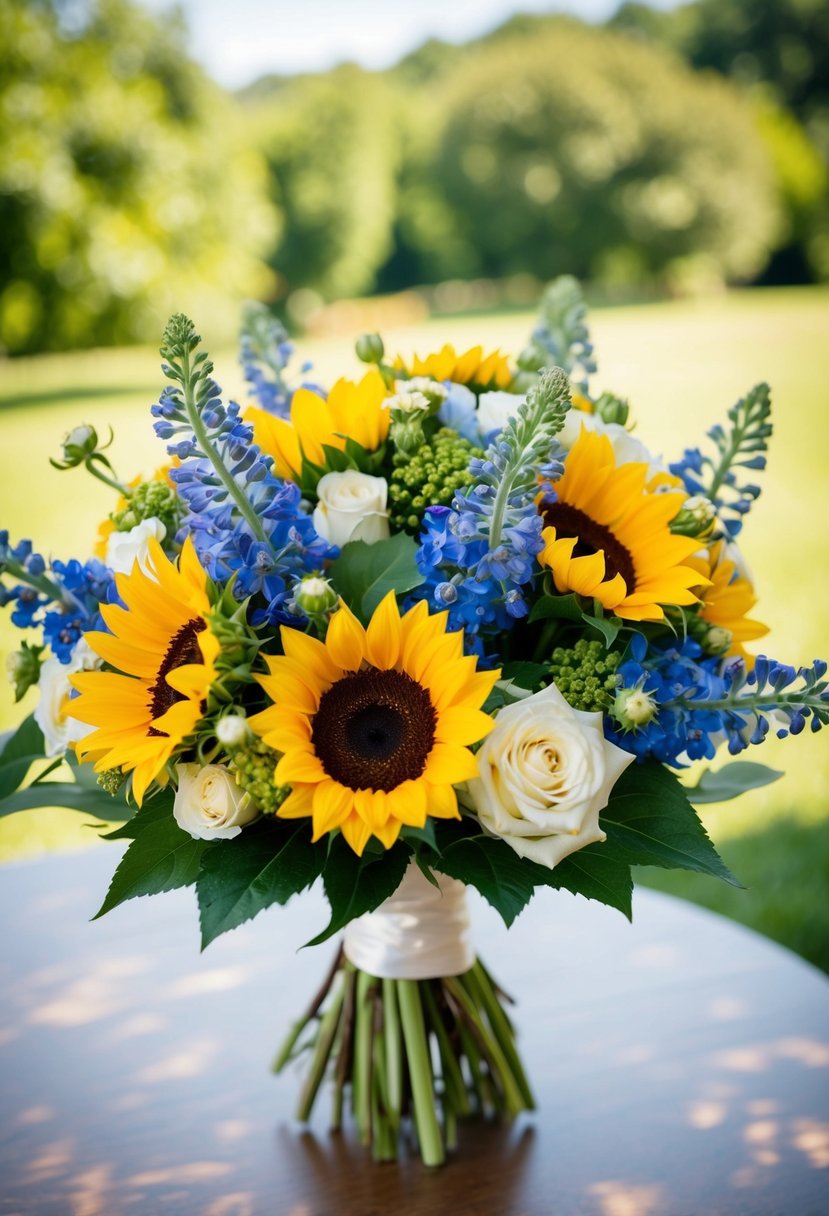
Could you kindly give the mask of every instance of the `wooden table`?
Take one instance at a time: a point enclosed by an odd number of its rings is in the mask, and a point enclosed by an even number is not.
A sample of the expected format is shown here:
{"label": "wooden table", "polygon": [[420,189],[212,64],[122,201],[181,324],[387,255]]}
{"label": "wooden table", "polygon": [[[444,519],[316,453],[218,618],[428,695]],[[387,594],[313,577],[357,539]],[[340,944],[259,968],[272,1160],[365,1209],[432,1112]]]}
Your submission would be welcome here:
{"label": "wooden table", "polygon": [[633,928],[617,913],[564,894],[539,893],[508,936],[492,911],[475,899],[473,913],[478,948],[503,984],[521,998],[516,1017],[539,1101],[539,1113],[513,1126],[465,1125],[458,1152],[443,1170],[429,1171],[410,1156],[397,1165],[374,1166],[352,1138],[326,1132],[327,1103],[309,1132],[290,1119],[299,1079],[269,1075],[270,1058],[289,1022],[312,994],[331,954],[329,948],[296,951],[325,921],[324,901],[316,891],[260,917],[199,954],[194,895],[189,891],[129,904],[89,925],[119,855],[113,846],[0,869],[0,1212],[88,1216],[171,1213],[192,1216],[400,1216],[412,1213],[487,1216],[731,1216],[825,1216],[829,1202],[829,982],[791,954],[722,919],[664,896],[638,891]]}

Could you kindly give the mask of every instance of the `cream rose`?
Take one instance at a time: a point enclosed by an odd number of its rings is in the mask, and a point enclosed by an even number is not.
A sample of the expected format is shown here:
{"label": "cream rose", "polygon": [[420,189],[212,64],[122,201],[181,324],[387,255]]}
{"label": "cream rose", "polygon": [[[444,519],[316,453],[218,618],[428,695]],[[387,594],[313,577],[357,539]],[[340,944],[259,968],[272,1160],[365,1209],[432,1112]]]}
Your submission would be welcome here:
{"label": "cream rose", "polygon": [[227,767],[216,764],[201,766],[195,762],[176,765],[178,787],[174,801],[173,814],[177,824],[194,838],[209,840],[234,838],[241,833],[242,827],[253,820],[258,812],[249,795],[242,790]]}
{"label": "cream rose", "polygon": [[320,480],[317,487],[319,501],[313,515],[314,526],[319,535],[333,544],[340,546],[357,539],[372,543],[390,537],[387,505],[388,485],[384,478],[372,476],[353,470],[327,473]]}
{"label": "cream rose", "polygon": [[38,683],[40,698],[34,712],[34,717],[44,736],[46,756],[54,756],[63,753],[71,744],[83,738],[96,728],[71,717],[71,690],[70,677],[83,670],[93,670],[101,666],[101,660],[81,638],[75,646],[69,663],[65,664],[53,655],[42,663]]}
{"label": "cream rose", "polygon": [[144,569],[148,558],[149,543],[151,539],[162,542],[166,535],[166,527],[159,518],[152,517],[144,520],[127,532],[114,532],[108,537],[106,551],[106,564],[116,573],[129,574],[137,560]]}
{"label": "cream rose", "polygon": [[477,754],[479,777],[468,782],[468,792],[479,819],[487,830],[506,841],[518,854],[553,869],[564,857],[591,843],[606,839],[599,825],[599,812],[606,806],[614,783],[635,757],[604,739],[601,714],[574,710],[553,684],[543,690],[500,710],[494,727]]}

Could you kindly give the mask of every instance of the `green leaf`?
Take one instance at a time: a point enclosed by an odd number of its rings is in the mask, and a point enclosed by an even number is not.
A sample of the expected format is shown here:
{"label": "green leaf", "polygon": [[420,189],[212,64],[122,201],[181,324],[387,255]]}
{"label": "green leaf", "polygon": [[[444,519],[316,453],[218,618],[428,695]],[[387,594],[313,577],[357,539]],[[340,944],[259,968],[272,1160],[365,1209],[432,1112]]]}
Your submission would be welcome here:
{"label": "green leaf", "polygon": [[312,844],[309,822],[283,821],[269,819],[246,829],[238,838],[218,842],[204,855],[197,883],[203,949],[219,935],[237,927],[274,903],[284,904],[294,895],[311,885],[321,872],[326,856],[325,844]]}
{"label": "green leaf", "polygon": [[29,715],[21,723],[17,730],[6,733],[2,738],[2,751],[0,751],[0,799],[4,799],[15,791],[25,779],[29,769],[36,760],[44,758],[45,744],[42,732],[33,715]]}
{"label": "green leaf", "polygon": [[668,869],[684,869],[718,877],[736,886],[740,885],[718,855],[678,779],[658,762],[630,766],[617,781],[607,806],[600,816],[601,825],[607,833],[607,847],[614,857],[628,864],[657,866]]}
{"label": "green leaf", "polygon": [[410,841],[417,845],[424,844],[437,854],[440,850],[435,831],[435,820],[428,816],[422,829],[404,825],[401,830],[401,837],[406,841]]}
{"label": "green leaf", "polygon": [[502,670],[502,678],[515,684],[524,689],[532,691],[540,688],[548,672],[547,667],[543,664],[526,661],[514,661],[506,664]]}
{"label": "green leaf", "polygon": [[329,570],[329,575],[335,587],[355,614],[366,623],[374,611],[389,590],[401,595],[419,585],[423,580],[415,559],[417,545],[414,539],[403,532],[392,537],[372,544],[358,540],[347,543]]}
{"label": "green leaf", "polygon": [[685,787],[690,801],[695,805],[728,801],[749,790],[763,787],[773,783],[783,776],[782,772],[758,763],[745,761],[737,761],[726,764],[717,771],[706,771],[695,787]]}
{"label": "green leaf", "polygon": [[111,796],[99,788],[91,789],[75,783],[45,781],[15,792],[0,800],[0,816],[40,807],[61,808],[79,811],[103,820],[115,821],[122,820],[127,812],[123,799]]}
{"label": "green leaf", "polygon": [[373,910],[393,893],[399,886],[411,858],[410,850],[400,841],[378,858],[358,857],[340,834],[331,840],[323,879],[326,893],[331,907],[331,919],[325,929],[305,945],[316,945],[328,939],[344,927],[351,920]]}
{"label": "green leaf", "polygon": [[140,810],[130,814],[130,809],[124,804],[123,809],[130,817],[122,824],[112,831],[103,834],[103,839],[135,839],[144,831],[159,822],[167,820],[172,813],[174,795],[172,791],[168,789],[158,794],[150,800],[146,801]]}
{"label": "green leaf", "polygon": [[537,599],[528,617],[528,623],[532,623],[538,620],[551,618],[558,619],[565,619],[582,623],[583,612],[575,592],[565,595],[545,595]]}
{"label": "green leaf", "polygon": [[215,843],[194,839],[180,828],[174,819],[169,806],[162,809],[150,803],[131,820],[131,829],[135,834],[115,873],[105,900],[93,919],[97,919],[119,904],[135,897],[160,893],[193,884],[198,876],[202,856]]}
{"label": "green leaf", "polygon": [[617,908],[630,920],[632,916],[631,904],[633,885],[629,864],[614,856],[608,849],[606,843],[597,843],[581,849],[565,858],[551,870],[535,865],[537,883],[559,889]]}
{"label": "green leaf", "polygon": [[509,927],[532,897],[535,887],[534,867],[528,864],[504,841],[480,834],[463,837],[443,846],[443,853],[431,863],[433,868],[476,888],[498,913]]}
{"label": "green leaf", "polygon": [[592,615],[583,611],[582,618],[588,628],[588,636],[591,630],[599,634],[609,649],[615,641],[622,627],[622,622],[616,618]]}

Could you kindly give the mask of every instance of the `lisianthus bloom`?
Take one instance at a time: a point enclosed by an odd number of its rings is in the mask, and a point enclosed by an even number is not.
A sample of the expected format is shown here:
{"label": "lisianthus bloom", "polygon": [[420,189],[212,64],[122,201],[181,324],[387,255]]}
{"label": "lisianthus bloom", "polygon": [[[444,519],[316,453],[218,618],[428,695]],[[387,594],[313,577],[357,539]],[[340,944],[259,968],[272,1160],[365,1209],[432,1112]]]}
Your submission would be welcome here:
{"label": "lisianthus bloom", "polygon": [[744,643],[758,639],[769,632],[768,626],[747,616],[757,601],[751,581],[738,572],[735,562],[729,558],[723,541],[717,541],[704,557],[692,558],[690,562],[710,582],[699,591],[703,606],[699,616],[713,628],[724,629],[731,637],[725,653],[729,656],[739,656],[753,665],[753,657],[746,651]]}
{"label": "lisianthus bloom", "polygon": [[406,372],[413,377],[428,377],[440,382],[448,381],[469,386],[479,390],[508,388],[513,378],[507,359],[497,350],[485,355],[483,347],[479,345],[471,348],[462,354],[458,354],[452,345],[446,343],[439,351],[422,358],[416,354],[407,360],[398,355],[394,362],[395,369]]}
{"label": "lisianthus bloom", "polygon": [[326,400],[307,388],[300,388],[293,395],[289,422],[257,407],[246,410],[245,419],[254,427],[254,439],[264,452],[274,458],[276,474],[284,479],[298,480],[304,458],[318,465],[326,466],[325,445],[343,451],[348,437],[369,451],[378,449],[389,433],[390,412],[382,407],[388,392],[383,376],[375,369],[371,369],[358,383],[342,378],[335,383]]}
{"label": "lisianthus bloom", "polygon": [[663,621],[663,605],[687,605],[699,602],[691,589],[700,585],[700,573],[686,562],[700,545],[696,539],[671,534],[669,525],[685,502],[685,493],[648,491],[649,468],[646,463],[630,462],[618,465],[609,437],[584,430],[566,458],[564,475],[553,485],[553,495],[540,501],[539,508],[547,525],[542,534],[546,544],[538,560],[551,569],[557,592],[573,592],[599,600],[605,610],[625,619]]}
{"label": "lisianthus bloom", "polygon": [[486,736],[494,722],[480,709],[500,672],[477,672],[475,658],[464,657],[462,632],[446,633],[447,613],[430,614],[422,601],[401,617],[392,592],[377,607],[366,629],[343,603],[332,617],[323,643],[289,626],[280,629],[285,656],[266,658],[269,674],[258,679],[274,704],[250,719],[250,725],[267,744],[283,754],[275,769],[274,783],[293,787],[277,814],[284,818],[312,817],[314,841],[338,827],[353,850],[361,855],[371,835],[391,848],[404,825],[423,827],[428,817],[459,818],[454,786],[477,773],[476,761],[468,746]]}
{"label": "lisianthus bloom", "polygon": [[194,731],[203,714],[203,705],[215,676],[215,661],[221,648],[209,624],[210,607],[206,574],[188,537],[183,547],[178,568],[166,557],[157,541],[151,539],[146,566],[137,563],[129,574],[116,574],[117,591],[123,604],[101,604],[101,614],[111,633],[91,631],[84,635],[92,651],[118,671],[95,671],[76,674],[70,682],[80,694],[71,703],[71,716],[96,728],[75,745],[80,759],[94,759],[96,772],[116,768],[133,774],[133,794],[139,807],[149,784],[160,776],[177,747]]}

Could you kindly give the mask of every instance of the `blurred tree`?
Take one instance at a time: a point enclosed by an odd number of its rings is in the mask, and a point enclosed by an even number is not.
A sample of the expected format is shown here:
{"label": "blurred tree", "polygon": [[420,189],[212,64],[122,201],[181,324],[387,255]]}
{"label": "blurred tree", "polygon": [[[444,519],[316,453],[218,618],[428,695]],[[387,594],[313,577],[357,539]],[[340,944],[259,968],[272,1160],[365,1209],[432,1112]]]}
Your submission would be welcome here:
{"label": "blurred tree", "polygon": [[269,259],[279,278],[279,296],[288,296],[301,287],[328,299],[371,291],[377,270],[388,255],[391,246],[399,140],[394,96],[383,77],[363,71],[354,65],[343,65],[324,75],[272,82],[269,89],[262,82],[248,94],[251,129],[270,166],[272,196],[285,217],[282,237]]}
{"label": "blurred tree", "polygon": [[566,19],[523,18],[456,58],[411,109],[413,160],[408,167],[401,202],[400,240],[415,252],[425,278],[478,274],[501,276],[530,269],[543,278],[566,272],[613,281],[749,279],[764,265],[780,224],[772,171],[749,108],[724,80],[696,75],[666,51]]}
{"label": "blurred tree", "polygon": [[126,0],[96,0],[80,6],[52,0],[4,0],[0,8],[0,345],[13,353],[156,338],[169,311],[192,308],[207,328],[221,328],[241,297],[268,290],[270,275],[259,257],[276,234],[276,215],[266,196],[266,174],[261,158],[244,144],[242,126],[231,103],[183,53],[183,28],[169,17],[157,21]]}

